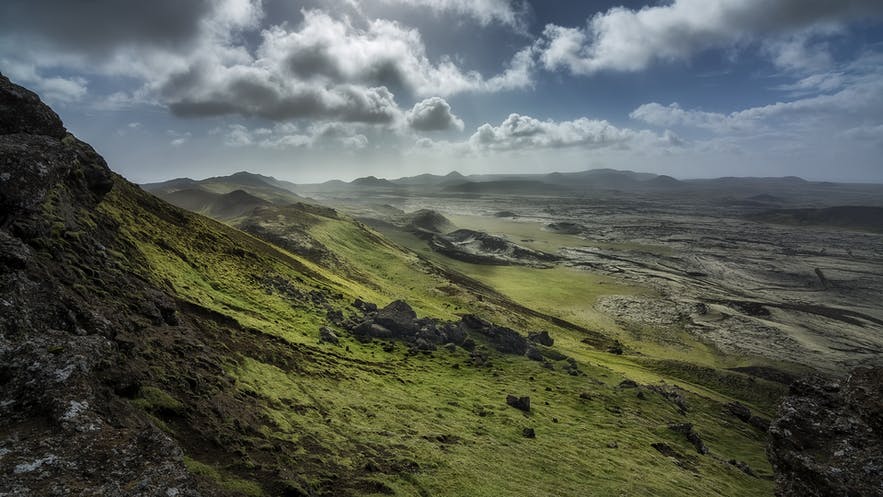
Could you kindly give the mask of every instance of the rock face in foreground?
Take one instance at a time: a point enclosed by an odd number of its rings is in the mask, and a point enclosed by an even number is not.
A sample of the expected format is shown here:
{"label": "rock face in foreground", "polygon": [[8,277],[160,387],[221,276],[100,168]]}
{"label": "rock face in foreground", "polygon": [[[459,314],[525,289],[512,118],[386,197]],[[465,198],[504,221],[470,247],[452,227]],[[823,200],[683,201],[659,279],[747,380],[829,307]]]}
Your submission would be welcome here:
{"label": "rock face in foreground", "polygon": [[[185,467],[180,446],[148,420],[112,393],[138,390],[124,372],[119,343],[131,324],[122,320],[128,307],[122,296],[150,290],[145,282],[119,271],[108,255],[116,240],[115,226],[96,212],[96,207],[114,187],[113,175],[93,148],[68,134],[57,115],[33,93],[0,76],[0,297],[0,496],[63,495],[149,496],[158,495],[197,496],[192,478]],[[92,289],[100,287],[121,297],[119,306],[102,303]],[[170,321],[174,312],[160,292],[153,292],[157,304],[170,311],[165,315]],[[161,309],[151,310],[162,320]],[[144,298],[145,307],[155,303]]]}
{"label": "rock face in foreground", "polygon": [[836,381],[815,377],[795,382],[780,407],[778,417],[771,423],[768,456],[777,474],[777,496],[783,497],[883,497],[883,367],[871,368],[857,368],[845,379]]}

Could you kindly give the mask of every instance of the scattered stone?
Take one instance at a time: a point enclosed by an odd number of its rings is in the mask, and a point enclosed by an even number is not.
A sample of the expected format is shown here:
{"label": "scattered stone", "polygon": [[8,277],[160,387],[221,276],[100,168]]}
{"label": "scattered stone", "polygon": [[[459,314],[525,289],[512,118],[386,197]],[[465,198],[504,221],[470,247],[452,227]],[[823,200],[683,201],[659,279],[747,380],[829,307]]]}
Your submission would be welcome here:
{"label": "scattered stone", "polygon": [[667,444],[662,442],[657,442],[650,445],[661,454],[667,457],[674,459],[676,464],[684,469],[695,470],[696,458],[682,454]]}
{"label": "scattered stone", "polygon": [[583,392],[579,394],[579,398],[583,400],[592,400],[592,397],[590,393],[586,392]]}
{"label": "scattered stone", "polygon": [[536,437],[535,431],[534,428],[527,427],[522,430],[522,433],[523,437],[532,439]]}
{"label": "scattered stone", "polygon": [[366,302],[358,298],[352,303],[353,307],[361,311],[366,314],[373,313],[377,312],[378,308],[376,304]]}
{"label": "scattered stone", "polygon": [[731,414],[742,421],[747,423],[751,417],[751,411],[749,408],[738,402],[731,402],[724,405],[729,412]]}
{"label": "scattered stone", "polygon": [[448,343],[444,345],[445,350],[446,350],[449,352],[455,352],[457,348],[457,346],[453,343]]}
{"label": "scattered stone", "polygon": [[542,331],[538,332],[528,333],[528,340],[535,343],[549,347],[553,346],[554,340],[550,336],[547,331]]}
{"label": "scattered stone", "polygon": [[614,441],[612,441],[607,443],[607,448],[614,449],[618,448],[618,443]]}
{"label": "scattered stone", "polygon": [[725,405],[725,406],[729,413],[742,421],[751,425],[760,430],[765,432],[769,429],[770,421],[762,417],[752,414],[752,412],[749,408],[738,402],[732,402]]}
{"label": "scattered stone", "polygon": [[530,412],[530,396],[516,396],[511,394],[506,397],[506,403],[510,406],[525,412]]}
{"label": "scattered stone", "polygon": [[532,347],[528,347],[526,354],[525,354],[528,359],[535,361],[542,362],[544,359],[543,355],[536,348]]}
{"label": "scattered stone", "polygon": [[731,466],[732,465],[744,473],[748,475],[754,477],[758,477],[753,471],[748,464],[743,461],[736,460],[731,458],[728,462]]}
{"label": "scattered stone", "polygon": [[678,408],[678,412],[682,415],[686,415],[688,408],[686,400],[681,393],[683,390],[676,386],[656,385],[648,385],[646,388],[659,394],[668,401],[674,404]]}
{"label": "scattered stone", "polygon": [[694,447],[699,454],[708,454],[709,450],[704,444],[699,435],[695,431],[691,423],[673,423],[668,425],[669,430],[682,434]]}
{"label": "scattered stone", "polygon": [[326,343],[330,343],[335,345],[339,345],[339,337],[329,328],[324,326],[320,328],[320,342]]}
{"label": "scattered stone", "polygon": [[619,388],[624,389],[638,388],[638,384],[633,380],[629,379],[625,379],[618,384]]}
{"label": "scattered stone", "polygon": [[624,351],[623,346],[623,345],[619,340],[615,340],[612,345],[608,348],[608,352],[609,352],[616,355],[622,355]]}

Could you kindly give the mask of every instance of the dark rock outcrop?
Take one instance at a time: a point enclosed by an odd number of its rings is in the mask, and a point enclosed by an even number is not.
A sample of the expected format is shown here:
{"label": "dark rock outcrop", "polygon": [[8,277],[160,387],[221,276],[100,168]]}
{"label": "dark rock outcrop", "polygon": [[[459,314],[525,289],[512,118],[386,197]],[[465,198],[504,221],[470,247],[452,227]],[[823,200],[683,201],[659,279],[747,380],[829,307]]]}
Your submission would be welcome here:
{"label": "dark rock outcrop", "polygon": [[771,423],[769,431],[770,441],[767,451],[768,457],[776,473],[777,493],[778,497],[883,497],[883,367],[870,368],[858,368],[842,380],[832,380],[820,377],[812,377],[795,382],[780,405],[777,418]]}
{"label": "dark rock outcrop", "polygon": [[[120,270],[107,254],[111,249],[127,250],[116,242],[116,225],[94,209],[114,187],[114,177],[103,160],[91,147],[68,134],[58,116],[33,93],[0,76],[0,298],[0,474],[0,495],[104,495],[111,496],[198,495],[195,481],[185,468],[181,446],[122,398],[134,396],[141,388],[141,379],[126,373],[133,366],[122,359],[133,335],[148,327],[169,328],[178,318],[173,300],[140,278]],[[95,298],[92,288],[114,295],[115,299]]]}
{"label": "dark rock outcrop", "polygon": [[8,78],[0,74],[0,135],[19,134],[25,134],[39,136],[46,136],[58,139],[64,138],[67,132],[59,116],[51,109],[42,103],[38,95],[31,91],[10,82]]}
{"label": "dark rock outcrop", "polygon": [[708,454],[709,451],[698,434],[694,429],[692,423],[673,423],[668,426],[669,429],[684,436],[694,447],[699,454]]}
{"label": "dark rock outcrop", "polygon": [[335,345],[339,345],[339,337],[329,328],[324,326],[320,328],[320,341],[326,343],[330,343]]}
{"label": "dark rock outcrop", "polygon": [[510,406],[525,412],[530,412],[531,408],[529,396],[516,396],[511,394],[506,397],[506,403]]}
{"label": "dark rock outcrop", "polygon": [[415,321],[417,317],[416,312],[405,302],[400,300],[396,300],[377,312],[374,318],[375,323],[388,329],[395,334],[403,336],[411,334],[415,332]]}
{"label": "dark rock outcrop", "polygon": [[460,325],[466,330],[474,332],[481,335],[485,338],[500,352],[510,354],[522,355],[527,352],[528,344],[526,339],[515,331],[508,328],[495,325],[485,320],[473,315],[464,315],[461,320]]}
{"label": "dark rock outcrop", "polygon": [[452,258],[476,264],[499,265],[524,265],[542,267],[547,267],[561,258],[558,256],[524,247],[501,237],[482,232],[466,229],[460,229],[444,235],[435,235],[429,238],[429,245],[431,249]]}
{"label": "dark rock outcrop", "polygon": [[534,343],[549,347],[553,346],[554,341],[551,337],[547,331],[542,331],[538,332],[533,332],[528,334],[528,340]]}
{"label": "dark rock outcrop", "polygon": [[40,101],[34,93],[11,83],[8,79],[0,75],[0,224],[9,224],[14,217],[27,214],[44,201],[49,191],[61,183],[70,186],[66,189],[71,201],[88,206],[95,205],[113,186],[112,175],[103,159],[87,144],[68,134],[57,115]]}

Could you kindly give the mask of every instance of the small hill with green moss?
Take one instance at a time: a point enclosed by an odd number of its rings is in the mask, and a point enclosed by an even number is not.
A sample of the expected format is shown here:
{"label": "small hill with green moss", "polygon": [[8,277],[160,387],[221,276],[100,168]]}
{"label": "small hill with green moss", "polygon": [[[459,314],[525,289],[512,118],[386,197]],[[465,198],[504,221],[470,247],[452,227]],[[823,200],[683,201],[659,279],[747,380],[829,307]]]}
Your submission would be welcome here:
{"label": "small hill with green moss", "polygon": [[[38,495],[325,496],[388,495],[502,496],[681,495],[772,496],[772,473],[765,455],[765,422],[784,386],[740,373],[630,355],[613,338],[553,314],[515,301],[503,292],[406,249],[342,214],[307,204],[257,207],[240,229],[175,207],[110,172],[100,155],[68,133],[57,118],[34,94],[0,79],[0,207],[0,306],[0,495]],[[395,301],[405,301],[415,314],[407,319],[414,335],[383,334],[398,318],[373,313]],[[462,341],[424,348],[415,338],[437,326],[459,326],[464,322]],[[530,353],[499,347],[500,337],[533,343]]]}

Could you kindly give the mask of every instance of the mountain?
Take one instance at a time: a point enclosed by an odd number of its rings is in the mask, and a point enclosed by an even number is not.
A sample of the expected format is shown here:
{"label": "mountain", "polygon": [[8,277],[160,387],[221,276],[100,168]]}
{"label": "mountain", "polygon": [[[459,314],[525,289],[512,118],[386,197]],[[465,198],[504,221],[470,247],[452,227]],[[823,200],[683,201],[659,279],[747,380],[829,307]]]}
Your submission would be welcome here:
{"label": "mountain", "polygon": [[[210,496],[519,495],[689,495],[772,496],[772,470],[765,456],[766,422],[785,386],[765,379],[690,363],[631,353],[612,337],[511,300],[483,282],[433,263],[333,209],[305,203],[259,205],[234,227],[175,206],[114,174],[96,151],[66,131],[58,116],[32,93],[0,78],[0,343],[0,495]],[[514,249],[499,238],[464,232],[448,241]],[[259,197],[245,188],[208,192],[250,202]],[[254,178],[214,179],[199,186],[245,184]]]}
{"label": "mountain", "polygon": [[444,176],[427,173],[409,177],[404,177],[392,180],[390,181],[396,185],[409,186],[430,186],[447,185],[457,183],[463,183],[469,180],[457,171],[453,171]]}
{"label": "mountain", "polygon": [[249,213],[259,207],[270,206],[270,202],[254,196],[242,190],[235,190],[229,193],[223,194],[214,193],[199,189],[184,189],[165,194],[160,196],[170,203],[184,209],[206,215],[217,219],[226,220],[239,217]]}
{"label": "mountain", "polygon": [[362,187],[379,188],[394,188],[397,186],[390,181],[385,179],[379,179],[374,176],[368,176],[355,179],[349,184],[356,186]]}
{"label": "mountain", "polygon": [[[158,183],[150,183],[141,185],[145,190],[168,200],[173,199],[177,202],[184,202],[180,205],[196,205],[202,197],[193,192],[199,191],[216,194],[229,194],[238,190],[268,202],[281,205],[308,201],[291,190],[297,187],[294,183],[284,182],[271,177],[242,171],[228,176],[219,176],[198,180],[187,178],[180,178]],[[186,193],[168,197],[170,194],[186,190],[195,198],[185,200]]]}

